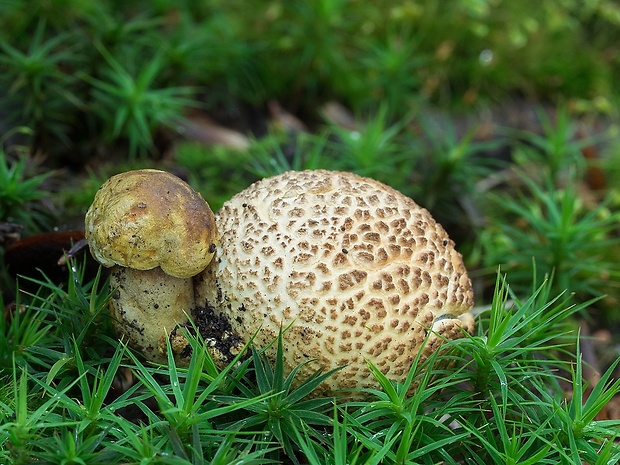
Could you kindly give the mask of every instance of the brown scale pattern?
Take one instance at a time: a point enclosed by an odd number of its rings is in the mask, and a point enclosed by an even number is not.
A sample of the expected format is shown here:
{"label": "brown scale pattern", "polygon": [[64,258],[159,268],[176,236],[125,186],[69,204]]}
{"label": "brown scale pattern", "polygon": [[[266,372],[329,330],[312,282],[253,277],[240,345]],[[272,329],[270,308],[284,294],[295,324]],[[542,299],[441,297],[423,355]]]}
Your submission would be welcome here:
{"label": "brown scale pattern", "polygon": [[[443,228],[433,220],[429,213],[407,197],[379,182],[347,173],[320,171],[288,172],[256,183],[226,203],[215,218],[222,238],[214,261],[197,282],[197,303],[213,305],[230,319],[233,329],[247,338],[259,331],[254,343],[262,347],[272,342],[283,327],[288,368],[315,358],[302,371],[302,377],[320,368],[327,370],[344,365],[323,387],[325,392],[341,388],[377,387],[364,360],[369,360],[393,380],[405,379],[418,350],[431,328],[449,339],[462,336],[461,326],[471,332],[474,320],[468,312],[473,304],[473,292],[461,258]],[[432,334],[427,349],[435,351],[442,339]]]}

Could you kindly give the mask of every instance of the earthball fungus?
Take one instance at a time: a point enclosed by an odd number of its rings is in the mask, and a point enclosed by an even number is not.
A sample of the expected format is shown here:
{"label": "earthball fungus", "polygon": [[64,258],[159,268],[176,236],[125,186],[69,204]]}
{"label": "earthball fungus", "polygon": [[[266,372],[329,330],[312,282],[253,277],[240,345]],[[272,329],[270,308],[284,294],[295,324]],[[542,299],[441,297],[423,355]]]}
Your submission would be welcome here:
{"label": "earthball fungus", "polygon": [[[287,371],[306,361],[300,372],[302,379],[316,371],[343,367],[321,386],[323,394],[349,388],[378,388],[366,362],[370,361],[392,380],[403,381],[420,349],[422,358],[433,352],[447,339],[456,339],[473,330],[473,318],[469,311],[473,304],[472,287],[460,255],[444,230],[426,210],[399,192],[377,181],[350,173],[316,170],[286,173],[257,182],[225,203],[215,218],[221,235],[214,261],[194,279],[197,306],[210,308],[227,317],[234,331],[247,341],[255,334],[254,344],[259,348],[269,347],[282,329]],[[273,345],[266,354],[276,354]]]}
{"label": "earthball fungus", "polygon": [[104,266],[111,267],[110,284],[116,291],[110,303],[116,329],[130,344],[152,361],[166,362],[166,337],[177,325],[185,323],[194,306],[193,277],[205,269],[212,259],[218,239],[213,213],[201,195],[178,177],[163,171],[145,169],[126,172],[111,177],[99,189],[85,217],[85,235],[94,258]]}

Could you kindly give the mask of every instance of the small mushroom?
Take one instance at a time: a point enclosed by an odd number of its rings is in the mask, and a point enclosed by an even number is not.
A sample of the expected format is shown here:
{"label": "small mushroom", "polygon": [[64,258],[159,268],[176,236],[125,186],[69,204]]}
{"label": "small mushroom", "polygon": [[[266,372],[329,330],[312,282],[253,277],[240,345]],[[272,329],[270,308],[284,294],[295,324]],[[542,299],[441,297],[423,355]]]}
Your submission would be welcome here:
{"label": "small mushroom", "polygon": [[[113,176],[101,186],[85,216],[85,236],[95,259],[104,266],[111,267],[110,284],[116,291],[110,303],[116,329],[135,348],[144,354],[148,360],[166,362],[166,338],[176,326],[187,322],[187,316],[194,308],[194,293],[192,277],[205,269],[212,259],[218,238],[213,212],[200,195],[181,179],[164,171],[146,169],[126,172]],[[176,355],[183,351],[177,348]]]}
{"label": "small mushroom", "polygon": [[[316,371],[344,367],[321,385],[320,393],[328,394],[343,388],[378,388],[366,361],[371,362],[389,378],[398,382],[405,379],[419,350],[423,347],[422,359],[437,350],[445,339],[456,339],[473,330],[473,290],[461,257],[445,231],[431,216],[429,212],[401,193],[379,182],[350,173],[318,170],[286,173],[257,182],[225,203],[215,217],[221,237],[213,263],[194,279],[197,306],[212,307],[229,320],[233,330],[247,341],[255,334],[254,344],[260,348],[269,347],[282,329],[286,367],[289,371],[301,363],[306,363],[299,372],[302,379]],[[272,347],[266,351],[273,357],[276,350]]]}

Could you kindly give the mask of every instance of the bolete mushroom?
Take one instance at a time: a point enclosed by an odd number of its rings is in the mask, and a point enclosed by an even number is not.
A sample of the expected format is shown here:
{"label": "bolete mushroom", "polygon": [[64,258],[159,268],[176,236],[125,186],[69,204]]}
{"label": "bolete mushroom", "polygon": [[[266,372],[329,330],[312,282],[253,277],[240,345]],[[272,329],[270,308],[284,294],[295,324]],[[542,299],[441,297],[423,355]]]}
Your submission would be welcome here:
{"label": "bolete mushroom", "polygon": [[[305,362],[299,373],[302,379],[316,371],[344,367],[322,384],[320,393],[329,393],[345,388],[378,388],[368,366],[369,360],[392,380],[403,381],[422,347],[422,358],[438,349],[445,339],[456,339],[473,330],[473,290],[461,257],[445,231],[431,216],[429,212],[401,193],[377,181],[350,173],[316,170],[286,173],[257,182],[225,203],[215,218],[222,236],[212,264],[195,278],[196,304],[214,309],[229,320],[233,330],[247,341],[255,334],[254,344],[259,348],[269,347],[282,329],[286,368],[290,370]],[[266,353],[275,356],[273,345]]]}
{"label": "bolete mushroom", "polygon": [[144,354],[148,360],[166,362],[166,337],[180,324],[187,323],[187,316],[194,307],[194,293],[192,277],[205,269],[212,259],[218,239],[213,212],[201,195],[179,178],[164,171],[145,169],[126,172],[111,177],[99,189],[85,217],[85,236],[95,259],[104,266],[111,267],[110,286],[117,290],[110,302],[115,327],[120,334],[126,338],[129,344]]}

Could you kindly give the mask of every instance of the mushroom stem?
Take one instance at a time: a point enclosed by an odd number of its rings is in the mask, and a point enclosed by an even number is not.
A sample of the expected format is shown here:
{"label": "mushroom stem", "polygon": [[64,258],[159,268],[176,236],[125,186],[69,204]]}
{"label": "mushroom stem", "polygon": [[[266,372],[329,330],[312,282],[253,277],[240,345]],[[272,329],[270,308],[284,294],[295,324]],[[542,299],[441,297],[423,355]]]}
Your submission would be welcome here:
{"label": "mushroom stem", "polygon": [[[110,303],[115,329],[131,346],[144,354],[150,360],[161,363],[167,363],[166,339],[177,326],[188,322],[188,315],[194,307],[193,282],[191,278],[180,278],[168,275],[158,267],[150,270],[137,270],[120,266],[114,266],[110,276],[110,287],[116,290]],[[179,358],[182,348],[174,347],[175,358]]]}

